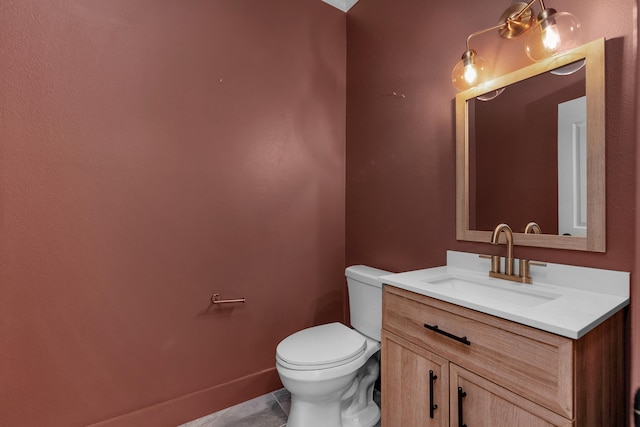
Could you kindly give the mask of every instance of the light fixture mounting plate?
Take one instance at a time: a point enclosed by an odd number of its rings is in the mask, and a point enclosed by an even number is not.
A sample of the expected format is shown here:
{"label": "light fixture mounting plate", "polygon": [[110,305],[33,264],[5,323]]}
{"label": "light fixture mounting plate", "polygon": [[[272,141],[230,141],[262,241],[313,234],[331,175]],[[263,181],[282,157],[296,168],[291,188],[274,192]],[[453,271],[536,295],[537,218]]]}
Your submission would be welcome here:
{"label": "light fixture mounting plate", "polygon": [[[533,20],[532,12],[528,4],[523,2],[518,2],[513,4],[507,9],[505,11],[500,18],[499,23],[504,25],[498,29],[498,31],[501,37],[509,39],[515,38],[519,36],[531,27]],[[513,19],[521,13],[522,13],[517,19]]]}

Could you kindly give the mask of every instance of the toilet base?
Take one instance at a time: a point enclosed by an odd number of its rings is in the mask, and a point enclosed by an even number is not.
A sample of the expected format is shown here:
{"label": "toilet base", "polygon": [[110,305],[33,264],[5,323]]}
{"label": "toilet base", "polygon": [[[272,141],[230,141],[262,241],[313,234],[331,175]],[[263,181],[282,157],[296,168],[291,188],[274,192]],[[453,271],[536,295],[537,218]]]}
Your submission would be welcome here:
{"label": "toilet base", "polygon": [[325,427],[329,426],[352,427],[373,427],[379,422],[381,415],[380,409],[374,401],[369,401],[366,407],[362,410],[355,413],[346,414],[341,408],[341,401],[338,399],[333,399],[320,404],[316,402],[312,403],[297,399],[292,395],[291,411],[288,418],[287,427]]}
{"label": "toilet base", "polygon": [[313,403],[297,399],[292,394],[291,409],[288,418],[287,427],[312,427],[335,426],[342,426],[340,418],[340,402],[339,398],[322,403],[313,402]]}
{"label": "toilet base", "polygon": [[353,384],[351,389],[347,391],[343,397],[341,416],[342,420],[342,427],[372,427],[376,425],[380,419],[380,410],[373,397],[375,382],[379,376],[380,366],[377,355],[373,355],[359,371],[356,379]]}
{"label": "toilet base", "polygon": [[378,406],[375,402],[371,401],[365,409],[359,413],[346,416],[343,413],[342,420],[342,427],[372,427],[376,425],[380,419],[381,414]]}

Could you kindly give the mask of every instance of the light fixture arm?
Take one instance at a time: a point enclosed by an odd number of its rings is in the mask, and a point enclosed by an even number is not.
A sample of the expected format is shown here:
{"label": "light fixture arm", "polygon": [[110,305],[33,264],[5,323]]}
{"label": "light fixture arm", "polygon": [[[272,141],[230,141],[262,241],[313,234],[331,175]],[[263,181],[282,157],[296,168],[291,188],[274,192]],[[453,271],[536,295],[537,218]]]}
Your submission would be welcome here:
{"label": "light fixture arm", "polygon": [[467,51],[471,50],[470,47],[470,41],[473,37],[498,29],[503,28],[506,24],[507,23],[502,23],[495,26],[478,31],[471,34],[467,37],[466,45],[467,49]]}
{"label": "light fixture arm", "polygon": [[540,5],[541,9],[541,10],[545,10],[546,8],[544,4],[544,1],[543,0],[539,0]]}
{"label": "light fixture arm", "polygon": [[[473,37],[495,30],[503,30],[505,31],[500,31],[501,37],[510,38],[516,37],[529,28],[529,25],[522,26],[521,29],[509,30],[510,24],[518,23],[523,16],[527,19],[531,16],[531,9],[534,3],[539,2],[542,12],[546,9],[543,0],[531,0],[527,3],[518,3],[523,6],[513,6],[514,8],[507,9],[501,18],[501,21],[498,25],[475,32],[469,35],[466,43],[467,51],[471,50],[470,47],[470,41]],[[526,16],[527,13],[530,16]]]}
{"label": "light fixture arm", "polygon": [[[527,4],[521,11],[512,17],[507,19],[507,21],[510,20],[518,20],[527,10],[531,9],[532,5],[537,1],[540,3],[541,10],[545,10],[545,8],[543,0],[530,0]],[[506,22],[503,24],[505,25],[508,23]]]}

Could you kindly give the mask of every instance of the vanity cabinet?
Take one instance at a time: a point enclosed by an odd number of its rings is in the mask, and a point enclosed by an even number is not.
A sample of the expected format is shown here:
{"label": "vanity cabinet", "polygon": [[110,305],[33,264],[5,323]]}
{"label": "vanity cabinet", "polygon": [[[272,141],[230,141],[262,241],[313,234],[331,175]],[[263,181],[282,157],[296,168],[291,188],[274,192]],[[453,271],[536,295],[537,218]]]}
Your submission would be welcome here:
{"label": "vanity cabinet", "polygon": [[575,340],[390,286],[385,286],[383,298],[382,363],[382,425],[387,427],[438,426],[498,427],[527,426],[625,426],[624,401],[624,318],[621,310],[579,340]]}

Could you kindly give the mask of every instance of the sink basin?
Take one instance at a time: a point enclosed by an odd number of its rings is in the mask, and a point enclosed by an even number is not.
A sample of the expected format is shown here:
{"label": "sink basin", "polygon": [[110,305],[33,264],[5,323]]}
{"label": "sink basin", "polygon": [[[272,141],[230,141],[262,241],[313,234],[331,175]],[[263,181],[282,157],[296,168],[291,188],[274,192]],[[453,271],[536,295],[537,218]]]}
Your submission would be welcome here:
{"label": "sink basin", "polygon": [[[424,279],[423,282],[439,287],[442,291],[458,294],[465,299],[479,302],[512,304],[525,307],[535,307],[560,297],[561,295],[538,290],[522,288],[516,286],[529,286],[509,283],[497,285],[468,280],[464,278],[451,275],[446,276],[438,278]],[[513,287],[511,290],[509,286]]]}

